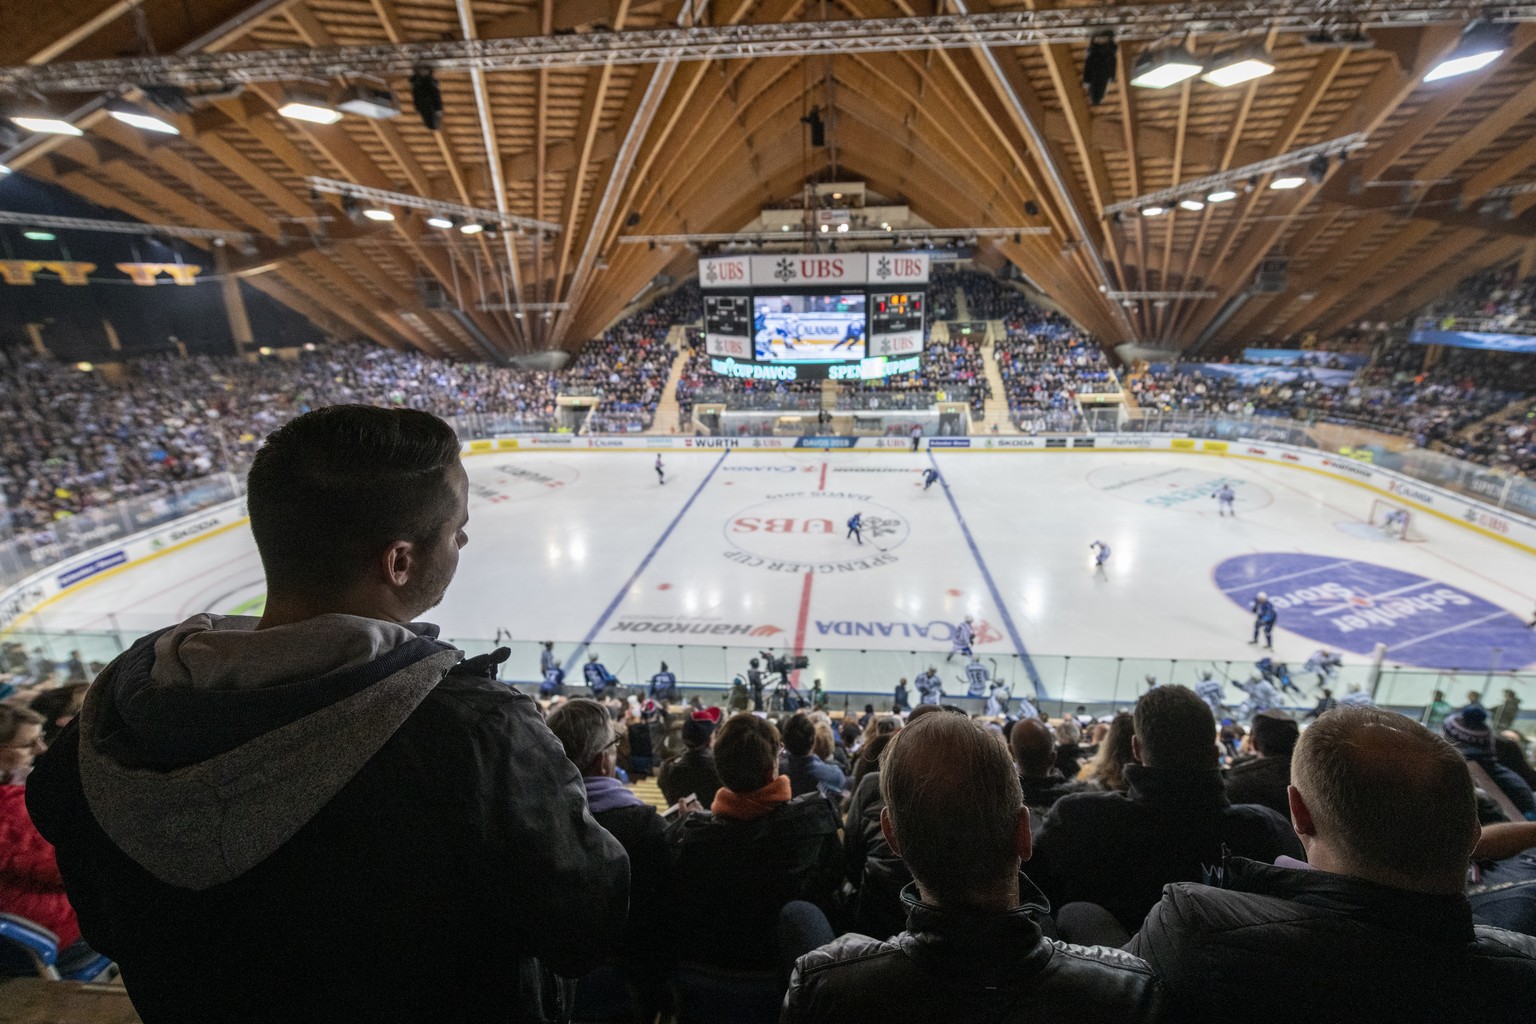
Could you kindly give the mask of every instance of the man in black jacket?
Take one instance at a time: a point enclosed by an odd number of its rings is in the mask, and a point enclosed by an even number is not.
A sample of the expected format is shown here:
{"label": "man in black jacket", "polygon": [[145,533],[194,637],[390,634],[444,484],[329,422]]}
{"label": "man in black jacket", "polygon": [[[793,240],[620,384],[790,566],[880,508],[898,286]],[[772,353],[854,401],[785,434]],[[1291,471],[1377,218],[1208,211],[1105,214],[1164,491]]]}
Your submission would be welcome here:
{"label": "man in black jacket", "polygon": [[692,794],[704,808],[710,807],[721,785],[712,750],[713,735],[721,713],[718,707],[692,711],[681,727],[681,737],[685,748],[683,753],[662,763],[658,773],[658,784],[668,805],[675,804]]}
{"label": "man in black jacket", "polygon": [[138,641],[96,680],[77,719],[32,774],[27,793],[31,816],[56,849],[68,891],[89,944],[119,963],[128,992],[145,1023],[198,1022],[537,1020],[549,983],[534,958],[562,976],[582,975],[604,955],[592,936],[615,934],[625,921],[629,868],[622,846],[590,816],[581,781],[531,699],[494,680],[506,649],[468,661],[416,617],[442,600],[466,540],[468,482],[453,429],[427,413],[339,405],[301,416],[270,436],[249,471],[249,512],[269,591],[261,619],[203,614]]}
{"label": "man in black jacket", "polygon": [[1125,766],[1129,792],[1080,793],[1061,798],[1038,831],[1028,872],[1058,909],[1076,900],[1098,905],[1114,916],[1127,936],[1135,931],[1169,882],[1203,880],[1207,871],[1221,863],[1223,849],[1268,862],[1283,854],[1301,858],[1303,852],[1286,820],[1269,808],[1228,803],[1218,767],[1215,721],[1206,703],[1184,686],[1163,685],[1143,694],[1134,708],[1133,755],[1137,763]]}
{"label": "man in black jacket", "polygon": [[844,1024],[897,1024],[901,1022],[1148,1021],[1160,1019],[1161,992],[1154,975],[1143,963],[1118,951],[1067,946],[1044,938],[1036,921],[1046,910],[1041,896],[1018,870],[1030,852],[1029,816],[1008,751],[995,735],[962,715],[929,714],[898,732],[884,753],[879,778],[885,804],[880,823],[887,841],[905,860],[915,879],[902,895],[909,910],[908,929],[887,941],[849,934],[798,959],[781,1019],[782,1024],[834,1021]]}
{"label": "man in black jacket", "polygon": [[1035,829],[1059,799],[1078,790],[1056,767],[1056,736],[1052,729],[1038,719],[1027,718],[1016,721],[1009,737],[1010,747],[1019,775],[1025,804],[1030,810]]}
{"label": "man in black jacket", "polygon": [[1240,1018],[1255,1024],[1345,1020],[1357,1024],[1431,1020],[1440,1024],[1512,1024],[1530,1021],[1536,1002],[1536,938],[1474,924],[1463,886],[1479,830],[1470,778],[1460,756],[1450,745],[1404,716],[1372,707],[1334,709],[1303,733],[1294,754],[1289,799],[1292,819],[1311,865],[1276,866],[1231,858],[1216,888],[1189,883],[1171,886],[1128,948],[1152,962],[1167,983],[1179,1020],[1202,1024]]}
{"label": "man in black jacket", "polygon": [[1234,804],[1256,804],[1271,808],[1283,816],[1289,816],[1287,791],[1290,783],[1291,757],[1299,735],[1299,727],[1293,718],[1282,709],[1273,709],[1256,714],[1252,721],[1250,738],[1257,756],[1236,761],[1228,770],[1224,784],[1228,800]]}

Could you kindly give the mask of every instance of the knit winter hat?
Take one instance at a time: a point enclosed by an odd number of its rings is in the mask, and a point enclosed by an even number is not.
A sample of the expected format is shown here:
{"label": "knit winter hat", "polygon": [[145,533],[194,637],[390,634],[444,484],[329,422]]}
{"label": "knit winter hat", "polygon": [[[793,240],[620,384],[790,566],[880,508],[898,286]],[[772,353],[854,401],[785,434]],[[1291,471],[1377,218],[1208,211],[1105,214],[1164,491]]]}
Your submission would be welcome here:
{"label": "knit winter hat", "polygon": [[682,726],[682,739],[687,746],[697,748],[706,746],[721,716],[720,708],[711,708],[694,711]]}
{"label": "knit winter hat", "polygon": [[1493,738],[1487,723],[1487,710],[1479,705],[1470,705],[1455,714],[1448,716],[1443,723],[1443,732],[1447,739],[1462,747],[1491,754],[1493,749]]}

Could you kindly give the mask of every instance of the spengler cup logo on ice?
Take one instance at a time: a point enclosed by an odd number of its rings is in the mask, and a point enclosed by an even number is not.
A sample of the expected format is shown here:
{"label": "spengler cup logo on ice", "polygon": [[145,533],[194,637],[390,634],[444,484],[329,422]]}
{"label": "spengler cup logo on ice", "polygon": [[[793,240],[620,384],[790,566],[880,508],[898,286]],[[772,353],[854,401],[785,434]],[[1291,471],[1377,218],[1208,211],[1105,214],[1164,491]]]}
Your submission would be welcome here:
{"label": "spengler cup logo on ice", "polygon": [[[1238,556],[1221,563],[1214,572],[1215,584],[1246,613],[1258,591],[1265,591],[1279,613],[1278,630],[1299,634],[1319,645],[1370,655],[1378,641],[1387,645],[1387,663],[1462,670],[1517,669],[1536,661],[1536,636],[1517,615],[1459,587],[1378,564],[1326,556],[1289,553],[1264,553]],[[1287,656],[1296,660],[1311,652],[1295,651]]]}
{"label": "spengler cup logo on ice", "polygon": [[[905,542],[910,532],[906,519],[893,509],[873,502],[869,495],[838,491],[813,491],[776,494],[729,517],[723,531],[729,546],[723,557],[744,566],[778,572],[832,574],[867,570],[899,561],[893,550]],[[847,536],[847,520],[856,512],[862,513],[862,546]]]}

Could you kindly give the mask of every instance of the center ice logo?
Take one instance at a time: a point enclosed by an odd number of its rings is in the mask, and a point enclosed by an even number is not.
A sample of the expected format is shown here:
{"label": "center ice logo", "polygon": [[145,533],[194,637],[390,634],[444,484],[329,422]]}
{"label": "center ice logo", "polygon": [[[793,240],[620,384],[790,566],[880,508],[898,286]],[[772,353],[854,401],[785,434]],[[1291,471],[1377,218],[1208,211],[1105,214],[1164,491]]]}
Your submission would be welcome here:
{"label": "center ice logo", "polygon": [[[839,573],[865,570],[898,561],[893,551],[908,539],[910,529],[907,520],[894,510],[872,501],[868,495],[837,491],[777,494],[728,518],[723,531],[729,547],[724,557],[744,566],[787,572]],[[856,512],[862,513],[862,545],[847,536],[846,520]]]}
{"label": "center ice logo", "polygon": [[1246,612],[1259,590],[1267,593],[1279,613],[1278,628],[1330,647],[1369,655],[1378,642],[1386,644],[1388,663],[1458,670],[1516,669],[1536,661],[1536,637],[1518,616],[1456,586],[1373,563],[1294,553],[1267,553],[1238,556],[1221,563],[1213,573],[1217,587]]}

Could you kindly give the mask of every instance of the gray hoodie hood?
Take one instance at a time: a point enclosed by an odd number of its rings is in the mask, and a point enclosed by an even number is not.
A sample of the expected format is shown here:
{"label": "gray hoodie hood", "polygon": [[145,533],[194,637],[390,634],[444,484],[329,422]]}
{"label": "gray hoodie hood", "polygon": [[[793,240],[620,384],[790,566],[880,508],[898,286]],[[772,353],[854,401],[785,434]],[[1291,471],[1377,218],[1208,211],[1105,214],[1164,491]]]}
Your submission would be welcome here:
{"label": "gray hoodie hood", "polygon": [[258,631],[253,617],[199,614],[171,629],[143,638],[105,670],[89,690],[81,715],[80,774],[89,809],[115,844],[157,879],[198,891],[231,881],[263,861],[310,821],[373,756],[462,657],[462,652],[436,640],[436,627],[333,614]]}

